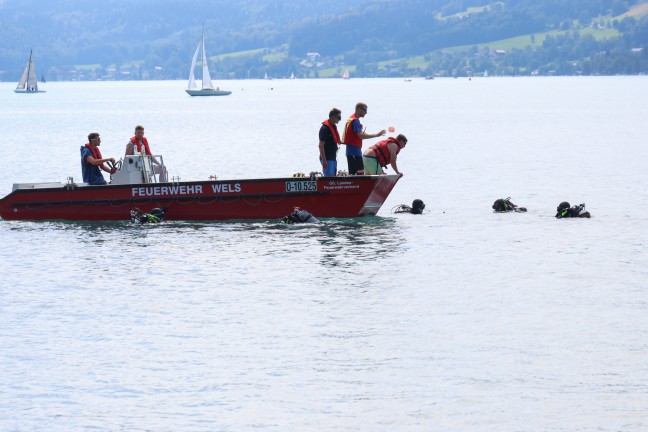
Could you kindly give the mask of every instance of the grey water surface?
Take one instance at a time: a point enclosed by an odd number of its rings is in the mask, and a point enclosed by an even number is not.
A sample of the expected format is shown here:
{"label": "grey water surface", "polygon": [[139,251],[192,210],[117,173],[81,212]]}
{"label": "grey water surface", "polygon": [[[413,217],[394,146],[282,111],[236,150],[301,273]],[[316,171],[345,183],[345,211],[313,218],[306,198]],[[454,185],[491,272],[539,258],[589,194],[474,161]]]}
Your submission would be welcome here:
{"label": "grey water surface", "polygon": [[[101,82],[47,83],[44,95],[15,95],[12,83],[0,83],[0,196],[10,193],[13,182],[81,180],[79,150],[89,132],[101,132],[103,155],[121,157],[136,124],[143,124],[154,152],[162,154],[172,176],[185,180],[271,177],[318,170],[317,130],[334,105],[348,117],[359,100],[370,106],[364,123],[369,133],[392,126],[410,140],[398,159],[404,174],[376,218],[327,220],[321,225],[286,226],[275,221],[175,222],[144,226],[121,223],[0,221],[0,430],[7,431],[254,431],[640,431],[648,429],[648,178],[648,77],[496,78],[405,80],[399,79],[224,81],[217,84],[234,92],[225,98],[191,98],[184,93],[185,82]],[[586,203],[592,219],[560,220],[553,217],[559,202]],[[419,197],[428,205],[424,215],[394,214],[390,209]],[[492,201],[509,196],[528,213],[494,214]],[[340,168],[346,168],[343,148],[338,155]]]}

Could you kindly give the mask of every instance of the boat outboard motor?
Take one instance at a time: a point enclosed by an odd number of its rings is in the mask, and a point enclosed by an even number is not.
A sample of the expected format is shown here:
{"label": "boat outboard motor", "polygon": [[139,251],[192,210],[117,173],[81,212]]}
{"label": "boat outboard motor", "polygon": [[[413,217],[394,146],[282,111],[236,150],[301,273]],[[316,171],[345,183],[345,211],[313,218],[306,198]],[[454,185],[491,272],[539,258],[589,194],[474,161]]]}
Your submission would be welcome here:
{"label": "boat outboard motor", "polygon": [[282,223],[292,224],[295,223],[319,223],[320,221],[307,210],[302,210],[298,207],[295,207],[294,211],[290,215],[286,216],[282,219]]}
{"label": "boat outboard motor", "polygon": [[156,208],[152,209],[150,213],[143,213],[139,208],[135,208],[130,211],[131,222],[136,224],[155,223],[160,223],[164,218],[164,212],[161,208]]}
{"label": "boat outboard motor", "polygon": [[589,212],[585,208],[585,204],[583,203],[570,207],[569,202],[561,202],[557,208],[556,218],[590,218],[591,216]]}

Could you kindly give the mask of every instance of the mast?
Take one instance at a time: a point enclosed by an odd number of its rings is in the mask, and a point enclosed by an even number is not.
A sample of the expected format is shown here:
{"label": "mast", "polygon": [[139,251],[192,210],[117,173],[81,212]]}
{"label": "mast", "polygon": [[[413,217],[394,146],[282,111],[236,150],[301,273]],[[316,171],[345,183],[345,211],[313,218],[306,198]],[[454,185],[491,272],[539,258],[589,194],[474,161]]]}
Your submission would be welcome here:
{"label": "mast", "polygon": [[29,85],[30,85],[30,81],[32,64],[32,57],[33,49],[31,49],[28,63],[28,69],[26,89],[29,90],[30,90]]}
{"label": "mast", "polygon": [[35,67],[33,61],[32,54],[33,56],[33,50],[30,50],[30,55],[28,65],[28,71],[26,89],[29,91],[38,91],[38,86]]}
{"label": "mast", "polygon": [[202,89],[206,88],[205,87],[205,70],[206,58],[204,42],[204,24],[203,24],[201,32],[201,52],[202,74]]}
{"label": "mast", "polygon": [[213,89],[213,85],[211,79],[208,65],[204,42],[204,25],[203,23],[202,40],[202,89]]}

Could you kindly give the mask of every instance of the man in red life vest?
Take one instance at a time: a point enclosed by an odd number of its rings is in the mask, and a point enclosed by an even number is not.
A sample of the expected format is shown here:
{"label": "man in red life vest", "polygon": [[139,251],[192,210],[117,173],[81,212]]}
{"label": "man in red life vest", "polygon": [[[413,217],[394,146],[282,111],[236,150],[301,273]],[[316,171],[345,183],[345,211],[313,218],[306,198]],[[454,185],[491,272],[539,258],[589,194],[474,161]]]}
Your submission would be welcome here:
{"label": "man in red life vest", "polygon": [[[115,162],[115,158],[103,158],[99,149],[101,141],[99,133],[93,132],[88,135],[88,143],[81,147],[81,161],[83,182],[93,185],[105,185],[106,181],[101,173],[100,169],[111,174],[115,174],[116,170],[114,166]],[[113,166],[109,168],[105,164],[110,162]]]}
{"label": "man in red life vest", "polygon": [[359,101],[356,105],[354,114],[347,120],[344,131],[343,142],[346,146],[346,153],[348,164],[349,174],[358,174],[363,168],[362,142],[364,139],[373,138],[385,135],[386,131],[382,130],[373,134],[365,133],[364,129],[360,121],[367,113],[367,105]]}
{"label": "man in red life vest", "polygon": [[338,146],[341,142],[341,140],[337,128],[337,124],[341,119],[341,111],[334,107],[329,113],[328,120],[323,121],[319,133],[319,147],[320,161],[322,165],[324,176],[336,176],[337,172],[337,156]]}
{"label": "man in red life vest", "polygon": [[390,164],[394,170],[398,175],[402,176],[404,174],[398,169],[397,162],[397,154],[407,145],[407,139],[403,134],[399,134],[396,138],[390,137],[388,139],[381,141],[370,147],[363,153],[364,170],[365,174],[371,175],[380,174],[385,174],[382,169]]}
{"label": "man in red life vest", "polygon": [[166,169],[152,154],[146,137],[144,137],[144,127],[138,124],[135,128],[135,134],[129,141],[126,147],[125,156],[143,153],[150,156],[154,166],[155,174],[159,174],[159,182],[166,182]]}

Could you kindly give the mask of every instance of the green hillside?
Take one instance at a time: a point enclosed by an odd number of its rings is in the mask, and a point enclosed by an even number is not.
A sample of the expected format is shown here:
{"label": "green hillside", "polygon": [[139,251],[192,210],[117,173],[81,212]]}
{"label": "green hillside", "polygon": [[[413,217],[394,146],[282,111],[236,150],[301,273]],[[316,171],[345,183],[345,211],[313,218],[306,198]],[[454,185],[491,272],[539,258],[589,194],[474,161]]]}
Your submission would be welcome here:
{"label": "green hillside", "polygon": [[124,0],[106,0],[99,2],[72,0],[51,3],[40,0],[23,0],[19,2],[0,2],[0,80],[11,81],[18,79],[29,51],[33,49],[39,72],[50,80],[185,79],[195,47],[204,28],[212,76],[216,79],[276,77],[334,77],[349,69],[353,77],[410,76],[466,76],[485,70],[501,75],[538,74],[627,74],[648,73],[648,0],[367,0],[363,3],[350,0],[339,0],[333,4],[319,0],[299,3],[288,0],[238,0],[192,0],[190,8],[183,0],[136,0],[127,7]]}

